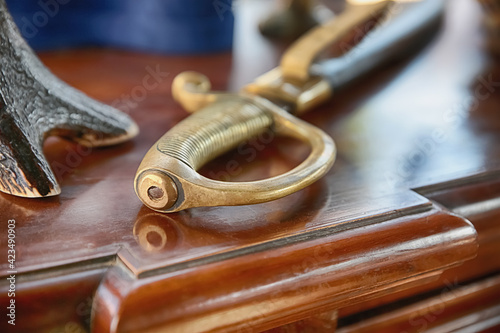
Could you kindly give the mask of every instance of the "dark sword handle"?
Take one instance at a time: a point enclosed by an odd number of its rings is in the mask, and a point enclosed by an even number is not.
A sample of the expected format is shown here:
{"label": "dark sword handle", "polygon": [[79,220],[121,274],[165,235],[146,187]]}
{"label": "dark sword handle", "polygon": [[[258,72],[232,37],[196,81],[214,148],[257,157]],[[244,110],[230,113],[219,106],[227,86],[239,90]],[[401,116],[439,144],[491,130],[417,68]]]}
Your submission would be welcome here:
{"label": "dark sword handle", "polygon": [[404,58],[416,52],[424,46],[428,41],[434,37],[442,20],[445,4],[444,0],[425,0],[421,2],[398,4],[392,7],[387,22],[384,22],[361,42],[353,48],[350,52],[339,58],[330,59],[313,65],[311,69],[311,73],[322,77],[329,82],[333,90],[343,87],[377,68]]}

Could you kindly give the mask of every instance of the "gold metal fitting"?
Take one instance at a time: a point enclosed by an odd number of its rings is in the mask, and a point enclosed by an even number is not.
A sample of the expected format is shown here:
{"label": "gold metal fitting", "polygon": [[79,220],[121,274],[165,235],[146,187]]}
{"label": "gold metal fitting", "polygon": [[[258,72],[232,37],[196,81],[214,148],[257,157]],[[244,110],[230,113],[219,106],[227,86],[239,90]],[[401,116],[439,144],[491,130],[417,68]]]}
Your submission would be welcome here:
{"label": "gold metal fitting", "polygon": [[217,93],[211,92],[211,84],[209,79],[204,75],[200,73],[192,71],[187,71],[179,74],[175,77],[172,86],[172,93],[173,97],[178,103],[182,105],[185,110],[191,113],[195,112],[212,103],[218,100],[221,94]]}
{"label": "gold metal fitting", "polygon": [[346,47],[341,47],[341,51],[346,52],[350,49],[346,46],[353,43],[345,43],[356,37],[358,43],[365,36],[375,27],[377,22],[387,14],[389,9],[393,5],[392,1],[379,0],[375,3],[366,3],[362,5],[354,5],[350,4],[342,14],[323,25],[313,29],[289,47],[281,59],[280,67],[285,78],[296,80],[300,82],[307,82],[310,78],[310,70],[311,66],[321,53],[330,46],[335,44],[342,46],[344,43]]}
{"label": "gold metal fitting", "polygon": [[313,63],[321,53],[332,44],[349,45],[353,43],[347,43],[355,34],[357,39],[361,39],[372,29],[376,26],[376,22],[384,16],[392,4],[392,1],[377,1],[377,3],[358,5],[349,5],[347,10],[340,16],[321,26],[316,27],[294,43],[283,55],[280,66],[261,76],[253,83],[243,89],[248,93],[257,95],[288,106],[293,114],[300,114],[321,104],[331,97],[332,91],[329,83],[321,77],[311,76],[310,70]]}
{"label": "gold metal fitting", "polygon": [[331,87],[327,81],[319,77],[312,77],[305,82],[301,82],[296,80],[291,80],[284,77],[281,68],[278,67],[263,75],[257,78],[254,83],[247,85],[243,90],[249,94],[261,96],[270,100],[278,102],[278,104],[282,103],[289,107],[289,111],[294,114],[301,114],[321,104],[326,101],[331,97],[332,93]]}
{"label": "gold metal fitting", "polygon": [[[291,194],[311,184],[328,172],[335,160],[336,150],[333,140],[321,130],[291,115],[267,100],[256,96],[228,95],[216,103],[210,105],[188,117],[164,135],[148,152],[139,167],[136,178],[136,193],[147,206],[159,212],[174,212],[193,207],[246,205],[271,201]],[[250,182],[225,182],[213,180],[202,176],[197,171],[204,163],[264,131],[272,131],[277,134],[297,138],[311,146],[311,152],[308,158],[291,171],[268,179]]]}
{"label": "gold metal fitting", "polygon": [[146,205],[156,210],[166,210],[172,207],[176,202],[178,198],[178,193],[176,183],[166,173],[155,169],[150,169],[140,174],[136,179],[135,185],[136,187],[136,192]]}

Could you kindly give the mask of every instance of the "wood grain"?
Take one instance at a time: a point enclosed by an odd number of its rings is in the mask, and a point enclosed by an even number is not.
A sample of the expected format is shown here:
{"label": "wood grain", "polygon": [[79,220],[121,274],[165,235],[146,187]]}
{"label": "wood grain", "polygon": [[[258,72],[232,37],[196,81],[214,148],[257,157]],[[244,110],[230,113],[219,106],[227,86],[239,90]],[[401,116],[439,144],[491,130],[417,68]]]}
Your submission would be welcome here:
{"label": "wood grain", "polygon": [[[388,288],[404,284],[420,278],[428,274],[439,274],[441,270],[474,256],[477,249],[473,229],[466,221],[431,208],[427,211],[389,220],[384,223],[353,224],[346,226],[324,228],[318,233],[310,233],[298,238],[285,238],[280,242],[267,242],[258,247],[221,255],[186,265],[165,268],[151,272],[143,272],[139,279],[131,279],[123,269],[118,266],[107,273],[99,288],[94,305],[95,309],[107,309],[109,315],[95,314],[95,332],[125,332],[170,330],[176,332],[218,331],[248,329],[257,332],[302,316],[312,315],[318,311],[349,305],[357,299],[378,293]],[[109,295],[117,295],[117,303],[110,306]],[[183,299],[181,307],[176,300]],[[110,322],[102,318],[114,318]]]}
{"label": "wood grain", "polygon": [[[133,191],[132,181],[137,167],[148,148],[167,130],[187,115],[170,97],[170,83],[177,73],[186,70],[198,70],[212,79],[215,89],[235,90],[277,64],[282,49],[259,37],[256,23],[268,10],[263,1],[244,1],[236,33],[241,34],[232,53],[188,57],[149,55],[102,49],[73,50],[43,53],[42,60],[57,75],[94,98],[127,111],[143,130],[132,142],[113,149],[93,149],[91,154],[82,147],[56,139],[49,140],[43,148],[50,163],[57,166],[63,191],[59,198],[32,200],[0,195],[0,217],[16,220],[18,299],[23,316],[34,319],[19,321],[16,332],[48,331],[74,323],[89,329],[90,312],[77,312],[78,305],[90,296],[93,306],[92,327],[95,332],[123,332],[168,330],[248,332],[270,329],[307,319],[319,313],[339,310],[339,322],[352,315],[411,298],[417,294],[445,287],[444,278],[465,284],[498,272],[498,209],[491,205],[500,194],[500,135],[497,108],[500,98],[496,83],[500,81],[500,67],[489,60],[479,46],[479,11],[472,0],[459,0],[450,5],[446,27],[432,45],[408,61],[385,68],[337,95],[329,104],[307,115],[305,119],[332,134],[339,148],[339,157],[331,172],[318,183],[287,198],[256,206],[204,208],[168,215],[157,214],[142,206]],[[205,167],[204,174],[219,179],[245,180],[265,178],[293,168],[308,154],[307,148],[294,141],[278,138],[267,144],[250,140],[245,154],[230,152]],[[132,98],[151,77],[157,71],[167,74],[157,77],[157,85],[140,98]],[[4,282],[0,283],[0,303],[7,301]],[[0,238],[0,251],[6,251],[6,238]],[[0,331],[10,331],[5,322],[0,322]],[[0,223],[0,233],[6,234],[7,224]],[[463,268],[457,265],[478,256]],[[474,225],[458,214],[468,216]]]}
{"label": "wood grain", "polygon": [[467,332],[481,332],[491,329],[498,329],[500,325],[500,304],[498,296],[500,295],[500,275],[465,286],[444,290],[438,295],[420,301],[416,303],[364,321],[360,323],[338,329],[336,333],[347,333],[351,332],[362,333],[367,332],[374,333],[381,332],[385,333],[398,332],[450,332],[460,330]]}

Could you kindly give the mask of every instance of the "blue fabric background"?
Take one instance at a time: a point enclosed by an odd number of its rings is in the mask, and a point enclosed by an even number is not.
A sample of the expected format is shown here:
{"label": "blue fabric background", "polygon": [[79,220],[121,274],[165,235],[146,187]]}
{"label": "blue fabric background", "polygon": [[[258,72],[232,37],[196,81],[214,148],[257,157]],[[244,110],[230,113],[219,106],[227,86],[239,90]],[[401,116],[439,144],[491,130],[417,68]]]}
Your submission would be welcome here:
{"label": "blue fabric background", "polygon": [[94,45],[117,47],[155,52],[178,53],[200,53],[227,50],[232,46],[234,19],[231,7],[232,0],[6,0],[10,11],[25,38],[34,49],[41,50]]}

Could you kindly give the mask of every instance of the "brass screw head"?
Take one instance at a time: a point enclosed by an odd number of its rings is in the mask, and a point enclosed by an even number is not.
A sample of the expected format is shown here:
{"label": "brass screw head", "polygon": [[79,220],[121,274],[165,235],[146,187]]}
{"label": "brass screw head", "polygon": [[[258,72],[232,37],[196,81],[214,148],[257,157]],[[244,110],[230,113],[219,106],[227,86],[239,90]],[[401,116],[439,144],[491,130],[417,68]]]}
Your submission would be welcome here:
{"label": "brass screw head", "polygon": [[155,210],[166,210],[172,207],[176,203],[178,196],[178,191],[175,182],[164,172],[157,170],[148,170],[141,175],[137,181],[137,194],[146,205]]}

